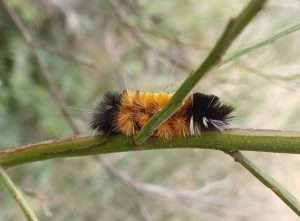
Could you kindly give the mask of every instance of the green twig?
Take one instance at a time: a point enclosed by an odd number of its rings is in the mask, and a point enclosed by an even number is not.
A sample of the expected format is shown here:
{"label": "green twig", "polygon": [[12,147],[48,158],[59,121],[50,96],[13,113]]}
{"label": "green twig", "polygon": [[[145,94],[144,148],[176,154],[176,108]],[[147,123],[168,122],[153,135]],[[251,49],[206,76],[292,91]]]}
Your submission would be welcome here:
{"label": "green twig", "polygon": [[289,153],[300,154],[300,132],[291,132],[268,130],[240,130],[236,129],[227,131],[223,134],[217,133],[206,133],[201,136],[182,138],[177,138],[168,140],[157,138],[151,138],[146,142],[139,146],[135,145],[131,137],[121,136],[106,137],[102,136],[77,136],[65,139],[49,141],[40,143],[27,145],[15,148],[0,149],[0,165],[4,167],[9,167],[31,162],[63,157],[74,157],[99,154],[114,153],[129,151],[135,151],[161,149],[167,149],[172,150],[178,148],[187,148],[210,149],[226,151],[240,150],[251,151],[258,151],[280,153]]}
{"label": "green twig", "polygon": [[162,123],[170,117],[175,110],[179,107],[181,103],[191,90],[206,73],[218,64],[225,52],[236,38],[248,24],[262,8],[266,1],[267,0],[252,0],[241,12],[236,18],[232,18],[230,19],[226,28],[222,35],[217,42],[215,46],[208,56],[204,61],[198,68],[198,69],[191,73],[182,84],[168,103],[163,109],[163,110],[153,116],[151,120],[145,125],[135,138],[135,142],[138,144],[141,144],[146,141],[147,138],[151,136],[155,129]]}
{"label": "green twig", "polygon": [[237,151],[232,151],[234,152],[225,152],[234,158],[236,162],[238,162],[245,168],[262,183],[267,187],[271,189],[281,200],[285,202],[287,206],[291,208],[299,217],[300,215],[300,203],[297,198],[294,197],[291,193],[275,180],[261,169],[259,168],[248,159],[241,153]]}
{"label": "green twig", "polygon": [[7,174],[5,170],[1,167],[0,168],[0,183],[2,183],[4,187],[6,187],[9,193],[10,193],[25,215],[28,221],[38,221],[38,219],[37,217],[31,208],[22,194],[17,188],[14,184],[13,182]]}
{"label": "green twig", "polygon": [[287,35],[300,30],[300,24],[296,24],[296,25],[291,26],[265,39],[258,42],[252,44],[247,47],[240,49],[237,50],[227,55],[225,55],[220,65],[230,62],[250,52],[254,50],[262,47],[272,43]]}

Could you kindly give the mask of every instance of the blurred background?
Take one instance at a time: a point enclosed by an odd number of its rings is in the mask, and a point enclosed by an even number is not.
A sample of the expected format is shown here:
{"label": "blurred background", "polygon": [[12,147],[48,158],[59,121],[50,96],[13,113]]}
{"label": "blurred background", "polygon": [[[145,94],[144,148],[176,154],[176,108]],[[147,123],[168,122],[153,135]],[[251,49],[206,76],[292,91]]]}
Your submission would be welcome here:
{"label": "blurred background", "polygon": [[[228,19],[237,14],[248,1],[244,0],[185,0],[160,1],[156,0],[7,0],[10,11],[1,0],[0,8],[0,148],[71,136],[73,132],[61,113],[49,90],[49,82],[45,81],[45,73],[55,86],[56,93],[64,99],[65,107],[71,118],[83,134],[93,134],[88,125],[93,109],[106,90],[118,91],[123,89],[173,92],[190,72],[200,64],[221,34]],[[29,164],[10,169],[9,173],[27,197],[41,220],[65,221],[98,220],[104,221],[165,220],[232,220],[249,221],[255,219],[262,221],[276,220],[295,221],[298,217],[272,193],[230,158],[221,152],[204,150],[161,150],[105,155],[100,158],[90,157],[59,159]],[[203,78],[194,90],[218,95],[225,102],[236,107],[233,125],[238,127],[300,130],[299,110],[300,78],[300,32],[296,32],[214,70]],[[270,0],[266,7],[246,29],[229,50],[228,54],[274,34],[300,22],[300,0]],[[271,174],[300,199],[300,157],[295,155],[254,153],[246,153],[251,159]],[[0,188],[0,221],[24,220],[23,215],[5,190]],[[33,37],[34,48],[27,45],[19,29]],[[17,28],[15,22],[19,18],[25,25]]]}

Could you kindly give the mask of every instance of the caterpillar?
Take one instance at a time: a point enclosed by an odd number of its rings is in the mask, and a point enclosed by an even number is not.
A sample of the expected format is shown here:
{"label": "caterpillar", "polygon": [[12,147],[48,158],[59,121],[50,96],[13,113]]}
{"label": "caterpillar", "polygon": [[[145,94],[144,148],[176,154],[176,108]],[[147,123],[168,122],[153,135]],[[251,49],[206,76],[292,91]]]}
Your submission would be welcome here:
{"label": "caterpillar", "polygon": [[[174,93],[157,93],[137,91],[129,91],[125,90],[121,93],[113,92],[106,92],[103,99],[98,105],[93,115],[90,123],[90,127],[98,132],[108,136],[122,134],[128,136],[132,136],[139,132],[144,125],[150,120],[153,115],[161,110],[169,101]],[[175,137],[195,136],[207,131],[218,131],[222,132],[226,127],[232,117],[231,114],[234,109],[232,106],[221,103],[219,97],[212,95],[208,95],[201,93],[193,93],[185,99],[177,110],[173,113],[171,117],[160,125],[154,132],[153,136],[168,139]]]}

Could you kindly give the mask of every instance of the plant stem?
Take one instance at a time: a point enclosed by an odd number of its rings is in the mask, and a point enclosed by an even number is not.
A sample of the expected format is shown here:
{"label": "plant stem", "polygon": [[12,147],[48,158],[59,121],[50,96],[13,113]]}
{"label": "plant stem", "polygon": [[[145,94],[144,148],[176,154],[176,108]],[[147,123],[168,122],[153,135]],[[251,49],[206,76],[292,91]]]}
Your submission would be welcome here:
{"label": "plant stem", "polygon": [[27,145],[15,148],[8,148],[0,150],[0,165],[4,167],[10,167],[26,163],[62,157],[74,157],[100,154],[135,151],[161,149],[190,148],[209,149],[227,151],[241,150],[250,151],[256,151],[280,153],[287,153],[300,154],[300,132],[291,132],[267,130],[229,130],[222,134],[218,133],[207,133],[200,136],[181,138],[177,138],[168,140],[157,138],[151,138],[145,143],[139,146],[135,145],[131,137],[121,136],[106,137],[102,136],[77,136],[59,140],[55,140],[34,144]]}
{"label": "plant stem", "polygon": [[224,57],[224,58],[220,64],[221,65],[232,61],[254,50],[272,43],[287,35],[300,30],[300,24],[296,24],[296,25],[291,26],[267,38],[256,43],[254,43],[245,48],[239,49],[225,56]]}
{"label": "plant stem", "polygon": [[28,221],[38,221],[38,219],[37,217],[27,202],[25,198],[22,194],[20,190],[15,186],[13,182],[7,174],[5,170],[1,167],[0,168],[0,183],[2,183],[4,187],[6,187],[8,191],[14,199],[23,212],[26,217]]}
{"label": "plant stem", "polygon": [[179,107],[181,103],[188,94],[192,89],[205,74],[214,67],[220,62],[222,57],[231,44],[247,25],[255,16],[262,8],[266,1],[267,0],[252,0],[240,13],[236,18],[231,18],[228,23],[222,35],[217,42],[215,46],[201,65],[195,71],[190,74],[182,84],[168,103],[160,112],[154,115],[151,119],[142,129],[135,138],[135,142],[138,144],[141,144],[146,141],[146,139],[150,137],[158,126],[170,117],[175,110]]}
{"label": "plant stem", "polygon": [[284,201],[286,205],[290,208],[299,216],[300,216],[300,202],[286,189],[280,184],[265,172],[261,169],[259,168],[241,153],[237,151],[232,151],[234,152],[225,152],[228,154],[233,157],[236,162],[238,162],[245,168],[262,183],[267,187],[271,189],[280,199]]}

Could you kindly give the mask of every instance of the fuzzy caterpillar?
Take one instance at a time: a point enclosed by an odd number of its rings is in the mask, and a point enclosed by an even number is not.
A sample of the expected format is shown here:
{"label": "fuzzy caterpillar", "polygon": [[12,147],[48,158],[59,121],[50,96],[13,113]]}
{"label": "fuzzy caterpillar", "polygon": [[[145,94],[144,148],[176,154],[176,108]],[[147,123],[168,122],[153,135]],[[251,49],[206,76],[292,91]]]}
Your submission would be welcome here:
{"label": "fuzzy caterpillar", "polygon": [[[90,124],[91,128],[105,135],[110,135],[123,134],[128,136],[132,136],[139,132],[144,125],[149,121],[154,114],[158,112],[166,105],[173,95],[172,93],[157,93],[137,91],[128,91],[126,90],[120,93],[112,92],[105,93],[103,101],[98,106],[93,116]],[[169,139],[173,137],[182,137],[198,135],[206,131],[218,131],[222,132],[229,123],[229,121],[232,117],[231,114],[234,109],[232,106],[222,104],[217,96],[213,95],[208,95],[200,93],[194,93],[185,99],[181,105],[173,115],[166,121],[161,124],[155,131],[153,136],[162,137],[166,139]]]}

